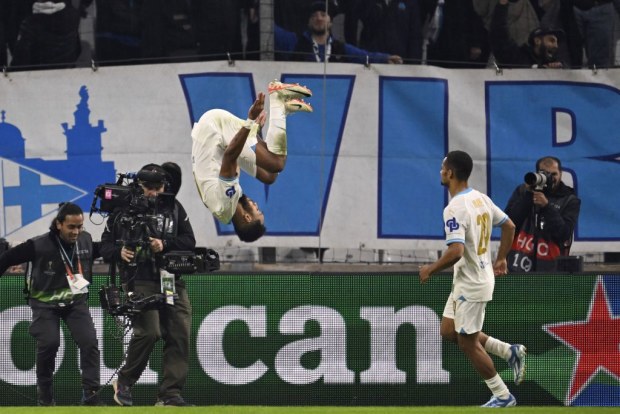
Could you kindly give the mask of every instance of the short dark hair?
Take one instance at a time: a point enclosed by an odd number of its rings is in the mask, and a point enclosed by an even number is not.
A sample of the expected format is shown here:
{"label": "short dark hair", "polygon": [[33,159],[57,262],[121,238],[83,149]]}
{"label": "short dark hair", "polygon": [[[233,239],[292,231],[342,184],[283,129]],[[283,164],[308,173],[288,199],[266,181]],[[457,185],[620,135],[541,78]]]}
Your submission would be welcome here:
{"label": "short dark hair", "polygon": [[467,181],[473,169],[473,161],[471,157],[468,153],[459,150],[455,150],[448,153],[446,157],[446,166],[453,171],[457,180],[462,181]]}
{"label": "short dark hair", "polygon": [[56,216],[53,220],[50,226],[50,230],[57,233],[56,223],[63,223],[68,215],[83,215],[83,211],[81,207],[75,203],[69,202],[60,202],[59,205],[59,209]]}
{"label": "short dark hair", "polygon": [[259,220],[255,220],[251,222],[245,222],[243,219],[235,220],[234,217],[232,222],[236,233],[241,241],[248,242],[252,242],[258,239],[264,235],[266,231],[266,227]]}
{"label": "short dark hair", "polygon": [[541,169],[541,164],[542,164],[548,161],[552,161],[557,163],[558,165],[559,170],[562,171],[562,165],[560,159],[556,157],[552,156],[544,156],[536,161],[536,165],[535,167],[536,171],[540,171]]}
{"label": "short dark hair", "polygon": [[534,42],[535,38],[544,36],[549,35],[555,35],[558,40],[562,40],[565,34],[563,30],[547,26],[543,26],[535,29],[531,31],[528,37],[528,43],[530,46],[534,46]]}

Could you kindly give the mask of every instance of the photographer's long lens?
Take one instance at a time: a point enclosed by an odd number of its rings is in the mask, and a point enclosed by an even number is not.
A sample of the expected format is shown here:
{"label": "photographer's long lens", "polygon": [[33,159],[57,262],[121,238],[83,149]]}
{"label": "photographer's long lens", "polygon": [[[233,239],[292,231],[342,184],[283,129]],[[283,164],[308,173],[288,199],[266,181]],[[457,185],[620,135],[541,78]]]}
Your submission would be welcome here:
{"label": "photographer's long lens", "polygon": [[540,174],[535,173],[531,172],[529,172],[525,174],[524,178],[524,182],[527,184],[531,186],[535,186],[540,184]]}

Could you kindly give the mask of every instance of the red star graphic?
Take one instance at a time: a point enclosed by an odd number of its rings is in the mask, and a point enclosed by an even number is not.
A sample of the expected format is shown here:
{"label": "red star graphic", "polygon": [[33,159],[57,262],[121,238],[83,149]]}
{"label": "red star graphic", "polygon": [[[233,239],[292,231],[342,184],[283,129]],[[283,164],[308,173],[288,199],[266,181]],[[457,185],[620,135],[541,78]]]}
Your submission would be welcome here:
{"label": "red star graphic", "polygon": [[600,370],[604,370],[620,381],[620,333],[620,317],[614,317],[610,308],[605,289],[601,278],[598,278],[587,319],[588,320],[545,325],[544,329],[577,353],[577,360],[574,368],[570,387],[565,404],[570,405]]}

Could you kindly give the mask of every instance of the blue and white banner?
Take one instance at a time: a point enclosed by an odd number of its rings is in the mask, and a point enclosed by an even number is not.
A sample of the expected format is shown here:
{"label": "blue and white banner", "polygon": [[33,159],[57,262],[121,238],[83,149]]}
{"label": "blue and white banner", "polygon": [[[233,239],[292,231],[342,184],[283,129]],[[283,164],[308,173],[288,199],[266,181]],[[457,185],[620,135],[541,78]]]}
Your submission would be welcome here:
{"label": "blue and white banner", "polygon": [[[211,62],[168,65],[147,65],[12,73],[0,78],[0,235],[15,243],[46,231],[60,201],[73,200],[89,212],[96,185],[115,181],[117,173],[137,171],[144,163],[174,161],[183,168],[184,180],[179,197],[188,212],[200,246],[242,246],[230,227],[218,224],[202,204],[193,183],[190,162],[192,124],[209,108],[224,108],[244,119],[253,100],[274,78],[306,85],[313,90],[311,114],[296,114],[288,118],[289,154],[286,168],[274,185],[266,186],[245,175],[240,178],[244,192],[257,201],[266,216],[267,235],[254,246],[437,250],[444,248],[442,214],[448,196],[439,182],[439,169],[445,153],[458,148],[469,152],[476,162],[470,185],[487,193],[503,208],[511,193],[541,156],[554,155],[563,161],[565,183],[574,186],[583,202],[572,252],[620,251],[620,229],[614,210],[620,203],[616,182],[620,174],[620,130],[616,125],[620,106],[620,70],[505,70],[500,75],[491,70],[448,70],[425,66],[286,63],[278,62]],[[96,240],[103,229],[102,218],[95,214],[86,225]]]}

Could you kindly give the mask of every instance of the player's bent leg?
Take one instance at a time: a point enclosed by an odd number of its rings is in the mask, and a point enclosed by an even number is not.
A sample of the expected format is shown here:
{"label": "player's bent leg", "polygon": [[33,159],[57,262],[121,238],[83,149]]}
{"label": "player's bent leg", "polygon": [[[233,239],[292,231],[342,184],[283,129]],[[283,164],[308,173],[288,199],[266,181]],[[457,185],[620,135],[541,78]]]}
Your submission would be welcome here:
{"label": "player's bent leg", "polygon": [[283,155],[276,154],[270,151],[265,143],[266,142],[259,141],[255,147],[256,161],[256,165],[261,168],[270,173],[279,173],[283,171],[285,167],[286,163],[287,156],[285,154]]}
{"label": "player's bent leg", "polygon": [[454,319],[443,316],[441,320],[440,327],[440,334],[443,339],[453,343],[457,343],[457,335],[454,324]]}
{"label": "player's bent leg", "polygon": [[465,354],[481,377],[486,380],[494,377],[497,373],[492,360],[480,343],[478,337],[478,333],[472,334],[458,334],[458,343],[459,347]]}

